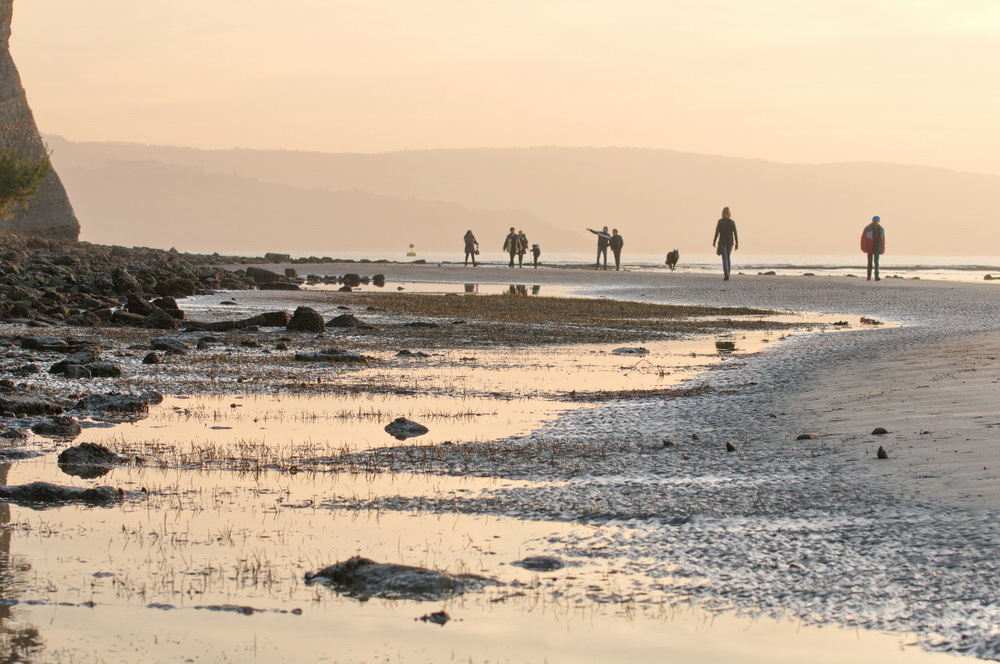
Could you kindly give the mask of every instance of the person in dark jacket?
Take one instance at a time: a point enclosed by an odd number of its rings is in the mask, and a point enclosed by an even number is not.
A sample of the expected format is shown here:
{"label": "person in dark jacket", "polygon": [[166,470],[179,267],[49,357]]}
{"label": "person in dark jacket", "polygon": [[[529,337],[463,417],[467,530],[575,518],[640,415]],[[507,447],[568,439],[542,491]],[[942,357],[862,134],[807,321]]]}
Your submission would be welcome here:
{"label": "person in dark jacket", "polygon": [[511,227],[509,233],[506,237],[503,247],[503,251],[509,254],[510,258],[509,267],[513,268],[514,266],[515,256],[517,255],[520,243],[518,235],[515,231],[515,227]]}
{"label": "person in dark jacket", "polygon": [[867,280],[871,281],[874,266],[875,281],[880,281],[879,268],[879,260],[880,256],[885,250],[885,234],[884,229],[880,224],[880,216],[873,216],[871,223],[864,228],[861,239],[861,250],[867,254]]}
{"label": "person in dark jacket", "polygon": [[597,255],[597,269],[601,269],[601,258],[603,254],[604,269],[607,270],[607,250],[611,240],[611,236],[608,232],[608,227],[604,226],[602,231],[598,231],[588,228],[587,230],[597,235],[598,236]]}
{"label": "person in dark jacket", "polygon": [[623,246],[623,239],[616,228],[612,230],[612,235],[609,241],[609,245],[613,254],[617,272],[620,268],[621,251]]}
{"label": "person in dark jacket", "polygon": [[730,278],[731,264],[731,252],[738,249],[739,245],[738,240],[738,235],[735,223],[731,217],[731,213],[729,207],[725,207],[722,212],[722,217],[718,221],[713,240],[713,247],[717,247],[717,254],[721,256],[722,260],[724,275],[724,280],[728,281]]}
{"label": "person in dark jacket", "polygon": [[464,237],[465,251],[465,266],[468,266],[469,260],[471,256],[473,267],[477,266],[476,256],[479,252],[478,247],[478,243],[472,231],[468,230]]}
{"label": "person in dark jacket", "polygon": [[523,268],[523,258],[529,247],[528,239],[522,229],[518,233],[518,266]]}

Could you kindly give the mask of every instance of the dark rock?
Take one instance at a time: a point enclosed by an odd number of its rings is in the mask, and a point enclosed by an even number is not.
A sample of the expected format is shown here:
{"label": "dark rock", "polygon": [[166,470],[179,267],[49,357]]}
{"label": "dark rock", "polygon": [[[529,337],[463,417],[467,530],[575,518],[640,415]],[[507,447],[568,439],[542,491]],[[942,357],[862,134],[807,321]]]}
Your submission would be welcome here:
{"label": "dark rock", "polygon": [[10,486],[0,486],[0,499],[36,507],[81,502],[89,504],[108,504],[121,501],[124,497],[124,492],[113,487],[103,486],[92,488],[71,487],[61,486],[45,482],[34,482],[29,484]]}
{"label": "dark rock", "polygon": [[306,575],[306,583],[325,582],[338,592],[360,599],[378,598],[435,601],[457,596],[495,582],[481,576],[469,574],[450,574],[418,567],[380,563],[358,556]]}
{"label": "dark rock", "polygon": [[325,331],[325,323],[323,317],[313,309],[305,306],[299,306],[295,311],[291,319],[286,326],[286,330],[297,332],[309,332],[317,333]]}
{"label": "dark rock", "polygon": [[143,364],[162,364],[164,360],[162,356],[155,352],[149,352],[143,359]]}
{"label": "dark rock", "polygon": [[738,449],[733,443],[729,442],[726,443],[726,448],[727,452],[734,452],[738,450]]}
{"label": "dark rock", "polygon": [[351,287],[357,287],[361,285],[362,281],[360,275],[355,273],[349,273],[344,275],[342,279],[342,283],[346,286]]}
{"label": "dark rock", "polygon": [[90,371],[92,377],[97,378],[114,378],[122,376],[122,370],[120,365],[114,362],[106,361],[101,362],[95,362],[85,365],[85,368]]}
{"label": "dark rock", "polygon": [[797,436],[797,440],[810,440],[815,439],[818,437],[814,434],[808,433],[804,433]]}
{"label": "dark rock", "polygon": [[36,397],[17,395],[0,395],[0,412],[5,413],[13,413],[17,415],[58,415],[64,412],[64,408],[57,403]]}
{"label": "dark rock", "polygon": [[40,365],[33,363],[19,365],[10,371],[13,376],[24,377],[42,372]]}
{"label": "dark rock", "polygon": [[67,364],[64,368],[63,373],[67,379],[81,380],[85,380],[93,378],[93,375],[90,369],[83,365],[75,364]]}
{"label": "dark rock", "polygon": [[121,294],[138,293],[143,290],[137,280],[123,267],[116,267],[112,270],[111,279],[114,288],[116,292]]}
{"label": "dark rock", "polygon": [[533,571],[540,572],[545,572],[558,570],[563,568],[567,565],[560,559],[552,556],[531,556],[510,564],[517,566]]}
{"label": "dark rock", "polygon": [[885,428],[881,427],[877,427],[872,431],[872,435],[885,435],[889,433]]}
{"label": "dark rock", "polygon": [[31,426],[31,431],[37,435],[53,438],[68,439],[74,439],[82,433],[82,427],[79,421],[75,417],[69,416],[57,416],[42,420]]}
{"label": "dark rock", "polygon": [[259,290],[270,290],[293,291],[301,290],[298,284],[286,282],[269,282],[267,283],[263,283],[259,285]]}
{"label": "dark rock", "polygon": [[438,323],[422,321],[414,321],[403,324],[407,327],[418,328],[426,328],[428,329],[441,327]]}
{"label": "dark rock", "polygon": [[428,622],[442,626],[451,620],[450,616],[445,610],[439,611],[421,616],[420,620],[424,622]]}
{"label": "dark rock", "polygon": [[179,339],[168,337],[157,337],[150,340],[150,348],[155,351],[162,351],[171,354],[181,355],[186,353],[190,348],[187,343]]}
{"label": "dark rock", "polygon": [[83,443],[83,444],[68,448],[60,453],[57,461],[60,468],[64,473],[86,479],[92,479],[107,474],[113,466],[126,462],[126,460],[103,446],[91,443]]}
{"label": "dark rock", "polygon": [[110,322],[117,324],[137,327],[142,326],[145,317],[141,315],[132,313],[122,310],[117,310],[112,312],[111,318]]}
{"label": "dark rock", "polygon": [[56,374],[64,373],[67,365],[86,365],[90,363],[99,361],[101,358],[101,350],[95,347],[91,349],[79,351],[52,365],[49,369],[49,373]]}
{"label": "dark rock", "polygon": [[878,459],[888,459],[888,455],[884,447],[880,446],[879,447],[876,454],[876,455]]}
{"label": "dark rock", "polygon": [[385,427],[384,430],[398,440],[402,440],[423,435],[429,432],[428,428],[404,417],[399,417]]}
{"label": "dark rock", "polygon": [[177,330],[180,326],[175,317],[161,310],[156,310],[143,318],[141,322],[141,326],[149,329],[168,330]]}
{"label": "dark rock", "polygon": [[611,354],[617,355],[640,356],[648,355],[649,353],[648,349],[641,347],[620,347],[611,351]]}
{"label": "dark rock", "polygon": [[162,402],[163,397],[160,393],[153,391],[145,391],[138,394],[126,394],[114,393],[89,395],[78,401],[76,405],[77,409],[83,411],[105,413],[136,414],[147,414],[150,405]]}
{"label": "dark rock", "polygon": [[352,314],[341,314],[328,321],[327,326],[335,328],[356,328],[360,326],[360,321]]}
{"label": "dark rock", "polygon": [[295,268],[284,268],[284,276],[287,278],[291,278],[293,279],[298,277],[298,274]]}
{"label": "dark rock", "polygon": [[267,269],[251,266],[246,269],[247,276],[259,285],[271,283],[280,281],[283,278],[277,273]]}
{"label": "dark rock", "polygon": [[130,313],[142,316],[147,316],[159,310],[139,295],[133,293],[126,296],[125,310]]}
{"label": "dark rock", "polygon": [[425,352],[421,351],[411,351],[407,349],[404,349],[397,352],[397,357],[418,358],[424,358],[431,357],[431,355]]}
{"label": "dark rock", "polygon": [[175,298],[170,296],[164,296],[152,302],[153,305],[158,308],[165,311],[170,310],[177,310],[179,307]]}
{"label": "dark rock", "polygon": [[21,346],[26,349],[44,351],[69,352],[71,348],[71,344],[64,339],[56,337],[41,336],[39,337],[29,337],[22,339]]}
{"label": "dark rock", "polygon": [[377,274],[372,277],[372,283],[377,287],[384,287],[386,282],[386,278],[384,274]]}
{"label": "dark rock", "polygon": [[369,364],[368,358],[358,353],[350,351],[345,351],[337,349],[328,349],[330,350],[307,353],[295,353],[295,360],[300,361],[321,361],[343,363]]}

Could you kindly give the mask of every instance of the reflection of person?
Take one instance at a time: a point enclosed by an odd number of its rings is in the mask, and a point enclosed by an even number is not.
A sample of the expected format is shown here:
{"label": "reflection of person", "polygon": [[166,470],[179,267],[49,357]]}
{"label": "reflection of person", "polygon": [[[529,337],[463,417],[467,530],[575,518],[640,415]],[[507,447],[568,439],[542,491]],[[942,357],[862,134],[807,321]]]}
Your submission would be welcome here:
{"label": "reflection of person", "polygon": [[611,237],[608,232],[608,227],[604,226],[601,232],[588,228],[588,230],[598,236],[597,255],[597,269],[601,269],[601,258],[603,253],[604,265],[604,269],[607,270],[607,250],[610,243]]}
{"label": "reflection of person", "polygon": [[861,250],[867,254],[867,280],[872,280],[873,265],[874,269],[875,280],[880,282],[879,267],[879,257],[885,250],[885,237],[884,228],[880,227],[880,216],[874,216],[871,223],[864,228],[861,238]]}
{"label": "reflection of person", "polygon": [[528,249],[528,240],[523,230],[518,232],[518,261],[519,267],[523,267],[523,258]]}
{"label": "reflection of person", "polygon": [[470,256],[472,259],[473,267],[477,266],[476,255],[478,252],[478,243],[472,231],[468,230],[464,237],[465,249],[465,266],[468,266]]}
{"label": "reflection of person", "polygon": [[613,229],[609,244],[613,254],[617,272],[620,268],[621,251],[623,246],[623,239],[621,235],[619,235],[617,229]]}
{"label": "reflection of person", "polygon": [[739,248],[737,229],[729,208],[725,207],[722,212],[722,217],[718,221],[713,240],[713,247],[717,247],[717,254],[721,256],[722,260],[724,275],[724,280],[728,281],[730,277],[731,263],[731,252]]}
{"label": "reflection of person", "polygon": [[541,252],[539,244],[532,244],[532,252],[534,264],[534,268],[537,268],[539,264],[539,259]]}
{"label": "reflection of person", "polygon": [[503,247],[503,251],[509,254],[510,258],[509,267],[513,268],[515,256],[518,252],[519,243],[519,239],[514,227],[511,227],[509,233],[506,237]]}

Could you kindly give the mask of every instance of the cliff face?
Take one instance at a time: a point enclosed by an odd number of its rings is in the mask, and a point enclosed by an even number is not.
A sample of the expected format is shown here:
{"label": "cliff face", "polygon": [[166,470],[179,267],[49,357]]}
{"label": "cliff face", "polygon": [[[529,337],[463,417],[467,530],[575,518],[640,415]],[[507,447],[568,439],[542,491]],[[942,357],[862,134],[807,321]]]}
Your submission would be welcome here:
{"label": "cliff face", "polygon": [[[45,154],[46,148],[38,130],[17,70],[9,51],[9,41],[14,0],[0,0],[0,149],[14,148],[23,156],[39,156]],[[11,219],[0,219],[0,231],[40,237],[78,240],[80,227],[63,185],[54,170],[50,171],[37,196],[24,208],[18,209]]]}

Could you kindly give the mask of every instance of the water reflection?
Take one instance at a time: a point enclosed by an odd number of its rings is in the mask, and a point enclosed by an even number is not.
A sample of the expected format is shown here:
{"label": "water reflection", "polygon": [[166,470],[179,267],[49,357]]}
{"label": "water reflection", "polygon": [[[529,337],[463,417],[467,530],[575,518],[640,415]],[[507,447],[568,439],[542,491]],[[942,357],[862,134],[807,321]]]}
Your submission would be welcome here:
{"label": "water reflection", "polygon": [[[20,623],[14,615],[14,607],[18,604],[19,589],[24,587],[26,583],[25,577],[32,567],[27,563],[13,557],[11,549],[14,526],[11,521],[11,507],[9,503],[0,503],[0,664],[31,661],[33,655],[40,653],[45,646],[39,628],[33,625]],[[0,464],[0,485],[7,486],[10,464]]]}

